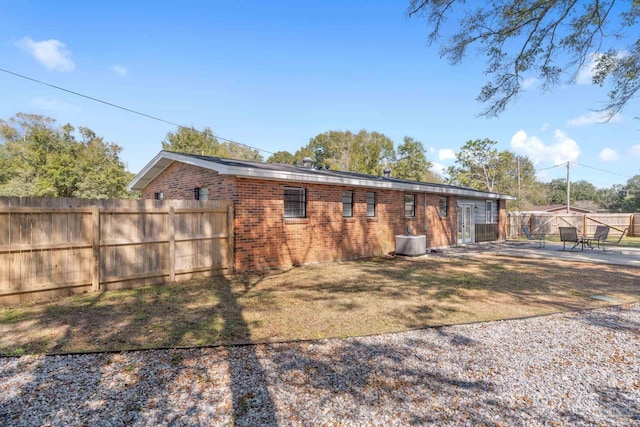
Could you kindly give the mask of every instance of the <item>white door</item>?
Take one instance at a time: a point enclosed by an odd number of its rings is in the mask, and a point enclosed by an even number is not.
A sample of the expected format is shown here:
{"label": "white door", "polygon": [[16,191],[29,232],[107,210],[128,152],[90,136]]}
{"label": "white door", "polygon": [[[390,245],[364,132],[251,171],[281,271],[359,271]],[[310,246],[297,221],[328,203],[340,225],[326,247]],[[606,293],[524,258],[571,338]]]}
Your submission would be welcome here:
{"label": "white door", "polygon": [[457,218],[458,226],[458,243],[466,244],[467,243],[473,243],[475,239],[474,238],[475,231],[474,212],[474,205],[470,204],[463,204],[459,206]]}

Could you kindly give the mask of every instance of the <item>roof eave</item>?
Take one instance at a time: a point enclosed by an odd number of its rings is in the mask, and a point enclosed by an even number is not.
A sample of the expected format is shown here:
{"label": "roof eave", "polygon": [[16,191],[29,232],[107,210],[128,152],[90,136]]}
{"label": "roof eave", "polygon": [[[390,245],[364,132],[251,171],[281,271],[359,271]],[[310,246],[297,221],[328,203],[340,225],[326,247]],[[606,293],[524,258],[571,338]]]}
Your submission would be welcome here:
{"label": "roof eave", "polygon": [[215,171],[221,174],[234,176],[269,180],[288,181],[323,184],[329,184],[410,191],[419,192],[427,192],[436,194],[464,196],[478,198],[516,200],[516,197],[493,193],[468,190],[462,188],[433,186],[428,183],[414,183],[398,182],[381,178],[363,179],[339,176],[329,176],[319,173],[315,175],[314,170],[302,170],[294,172],[282,170],[277,171],[260,169],[246,166],[227,165],[177,153],[162,151],[141,170],[127,187],[130,191],[135,190],[140,191],[170,165],[173,161],[177,161]]}

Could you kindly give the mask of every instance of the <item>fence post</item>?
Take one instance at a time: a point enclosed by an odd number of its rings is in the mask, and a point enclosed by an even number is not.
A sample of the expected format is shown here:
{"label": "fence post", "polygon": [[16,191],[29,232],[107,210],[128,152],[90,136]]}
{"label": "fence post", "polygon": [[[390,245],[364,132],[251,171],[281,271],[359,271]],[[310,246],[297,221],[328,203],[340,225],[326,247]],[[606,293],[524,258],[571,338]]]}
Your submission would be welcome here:
{"label": "fence post", "polygon": [[100,240],[100,211],[98,205],[94,205],[91,207],[92,223],[92,248],[93,252],[92,277],[92,290],[97,293],[100,289]]}
{"label": "fence post", "polygon": [[231,202],[227,208],[227,231],[228,239],[227,237],[228,251],[227,257],[228,259],[228,273],[230,274],[234,272],[234,219],[233,202]]}
{"label": "fence post", "polygon": [[169,244],[169,282],[175,282],[175,271],[176,259],[175,252],[175,207],[170,204],[168,212],[168,222]]}
{"label": "fence post", "polygon": [[587,215],[585,214],[582,215],[583,219],[583,235],[586,236],[587,234]]}

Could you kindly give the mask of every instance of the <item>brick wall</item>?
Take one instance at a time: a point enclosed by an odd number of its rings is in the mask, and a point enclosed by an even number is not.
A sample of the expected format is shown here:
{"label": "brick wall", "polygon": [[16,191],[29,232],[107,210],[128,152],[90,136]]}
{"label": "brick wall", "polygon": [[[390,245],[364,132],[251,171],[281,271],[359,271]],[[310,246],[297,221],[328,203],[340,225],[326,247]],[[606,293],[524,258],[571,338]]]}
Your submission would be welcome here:
{"label": "brick wall", "polygon": [[[422,217],[404,218],[404,193],[395,191],[383,191],[360,188],[311,184],[296,185],[306,189],[307,218],[284,218],[284,205],[283,201],[284,187],[293,185],[283,182],[237,178],[236,187],[238,198],[235,206],[236,224],[236,268],[240,270],[292,265],[323,261],[340,260],[387,253],[395,250],[395,235],[403,233],[410,224],[414,230]],[[343,218],[342,190],[353,190],[353,217]],[[366,215],[366,191],[375,191],[377,198],[377,216],[369,219]]]}
{"label": "brick wall", "polygon": [[[234,200],[235,224],[235,271],[247,271],[325,261],[350,259],[384,254],[395,251],[395,234],[406,234],[409,226],[414,234],[426,234],[428,247],[441,247],[455,245],[457,237],[456,230],[457,200],[455,196],[448,196],[448,213],[446,217],[439,217],[439,195],[355,187],[311,184],[297,184],[289,182],[253,179],[220,175],[213,171],[176,162],[171,165],[142,191],[143,198],[154,198],[154,193],[163,191],[165,199],[194,199],[194,187],[208,187],[211,199]],[[284,205],[283,198],[285,185],[306,188],[307,218],[284,218]],[[353,191],[353,217],[343,218],[342,190]],[[404,194],[416,194],[416,216],[411,218],[404,217]],[[376,217],[366,217],[366,195],[369,190],[376,193]],[[503,200],[499,216],[502,225],[506,221]]]}
{"label": "brick wall", "polygon": [[178,162],[174,162],[150,183],[146,186],[142,192],[142,198],[149,199],[153,199],[155,193],[162,192],[165,199],[195,200],[195,188],[200,187],[209,187],[209,199],[230,200],[234,200],[234,177],[221,175],[214,171]]}

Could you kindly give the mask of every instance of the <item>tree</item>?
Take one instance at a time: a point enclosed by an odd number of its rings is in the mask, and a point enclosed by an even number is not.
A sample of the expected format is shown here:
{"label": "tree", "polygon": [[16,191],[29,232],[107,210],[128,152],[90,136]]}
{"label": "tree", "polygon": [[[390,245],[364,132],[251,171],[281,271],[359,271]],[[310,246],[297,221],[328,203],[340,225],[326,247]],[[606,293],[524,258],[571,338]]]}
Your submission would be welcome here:
{"label": "tree", "polygon": [[162,149],[175,152],[210,156],[237,159],[251,161],[261,161],[264,160],[257,150],[243,144],[230,141],[220,142],[215,136],[211,128],[207,127],[200,131],[193,128],[181,127],[175,132],[168,132],[165,138],[162,142]]}
{"label": "tree", "polygon": [[402,144],[397,147],[397,160],[393,168],[393,176],[397,178],[427,182],[442,182],[441,178],[429,170],[434,164],[427,159],[425,150],[421,142],[417,141],[410,137],[405,136]]}
{"label": "tree", "polygon": [[0,120],[0,195],[19,196],[81,197],[96,198],[114,198],[129,197],[126,186],[134,175],[126,171],[123,163],[119,158],[120,148],[117,144],[106,143],[90,129],[81,127],[80,132],[83,141],[79,141],[74,137],[75,128],[69,124],[57,128],[54,119],[37,115],[19,113],[7,122]]}
{"label": "tree", "polygon": [[409,17],[418,16],[425,18],[430,32],[428,38],[430,43],[438,41],[448,26],[444,24],[450,18],[460,16],[458,30],[441,45],[441,56],[458,65],[472,46],[477,47],[479,52],[489,58],[485,72],[493,78],[482,87],[478,100],[489,104],[482,114],[488,116],[498,116],[522,89],[525,78],[537,77],[542,88],[546,90],[566,79],[565,74],[570,76],[570,82],[576,82],[580,70],[593,64],[593,83],[603,86],[605,82],[610,81],[609,99],[603,110],[611,117],[625,106],[640,88],[640,43],[638,25],[640,14],[640,1],[632,0],[614,9],[616,0],[565,1],[561,0],[508,0],[497,2],[476,3],[463,0],[410,0]]}
{"label": "tree", "polygon": [[268,158],[266,162],[271,163],[288,164],[293,165],[296,163],[296,159],[294,155],[287,151],[277,151]]}
{"label": "tree", "polygon": [[486,191],[493,192],[494,187],[498,173],[499,159],[498,151],[494,147],[498,142],[488,139],[478,139],[467,141],[456,155],[456,162],[458,166],[450,166],[447,171],[450,177],[449,182]]}
{"label": "tree", "polygon": [[535,175],[535,167],[529,158],[525,156],[519,156],[508,150],[500,151],[494,148],[497,142],[489,139],[467,141],[456,155],[456,165],[448,168],[449,177],[448,182],[477,189],[479,190],[511,195],[518,197],[518,201],[508,201],[508,208],[521,210],[536,205],[545,203],[546,189],[544,184],[538,181]]}
{"label": "tree", "polygon": [[362,130],[356,134],[349,131],[329,131],[318,135],[311,139],[307,145],[296,152],[295,157],[299,162],[304,157],[312,157],[318,166],[328,166],[332,169],[356,172],[367,174],[380,175],[385,166],[392,163],[395,158],[395,151],[393,145],[393,141],[383,134]]}
{"label": "tree", "polygon": [[507,208],[511,209],[524,210],[536,205],[541,205],[546,203],[546,188],[544,184],[536,179],[535,168],[532,161],[526,156],[517,155],[510,151],[505,150],[498,153],[498,164],[496,177],[494,185],[494,191],[503,194],[512,195],[518,197],[518,201],[507,201]]}

